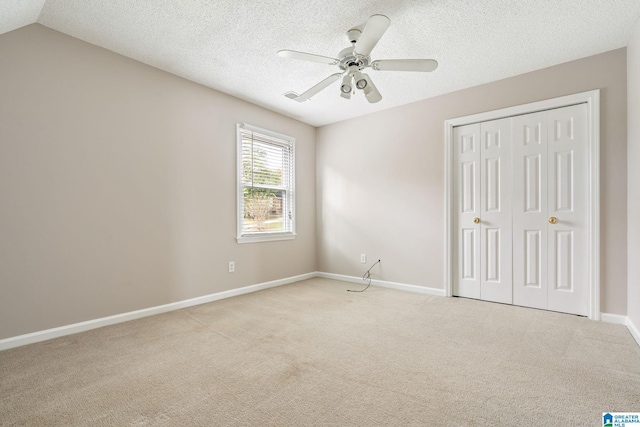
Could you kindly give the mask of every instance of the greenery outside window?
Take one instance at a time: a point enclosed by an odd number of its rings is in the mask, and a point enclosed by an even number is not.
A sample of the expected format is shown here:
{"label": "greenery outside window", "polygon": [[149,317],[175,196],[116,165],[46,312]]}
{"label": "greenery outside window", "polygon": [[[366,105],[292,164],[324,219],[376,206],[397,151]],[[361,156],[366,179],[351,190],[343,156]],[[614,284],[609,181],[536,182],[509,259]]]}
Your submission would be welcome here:
{"label": "greenery outside window", "polygon": [[239,243],[293,239],[295,235],[295,199],[294,195],[295,169],[295,139],[291,137],[242,123],[237,125],[238,201],[237,239]]}

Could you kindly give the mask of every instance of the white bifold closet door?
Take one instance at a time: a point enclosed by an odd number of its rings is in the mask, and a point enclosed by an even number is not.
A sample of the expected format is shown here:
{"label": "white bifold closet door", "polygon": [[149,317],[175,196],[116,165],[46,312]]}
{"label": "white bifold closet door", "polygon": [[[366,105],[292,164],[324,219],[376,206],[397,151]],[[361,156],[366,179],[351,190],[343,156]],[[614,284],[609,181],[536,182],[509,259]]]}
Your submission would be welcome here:
{"label": "white bifold closet door", "polygon": [[587,315],[589,303],[587,274],[588,268],[588,196],[587,105],[581,104],[572,106],[463,126],[454,128],[454,224],[453,295],[576,314]]}
{"label": "white bifold closet door", "polygon": [[513,117],[513,156],[514,166],[513,231],[514,304],[531,307],[582,315],[588,315],[589,301],[587,273],[588,269],[588,166],[586,104],[572,106],[521,116]]}
{"label": "white bifold closet door", "polygon": [[505,303],[512,303],[512,269],[511,252],[512,248],[511,187],[511,179],[509,175],[511,168],[511,124],[510,118],[463,126],[454,128],[454,160],[458,166],[454,181],[456,191],[455,210],[458,227],[455,228],[454,237],[458,249],[454,261],[454,270],[457,276],[454,281],[454,295]]}

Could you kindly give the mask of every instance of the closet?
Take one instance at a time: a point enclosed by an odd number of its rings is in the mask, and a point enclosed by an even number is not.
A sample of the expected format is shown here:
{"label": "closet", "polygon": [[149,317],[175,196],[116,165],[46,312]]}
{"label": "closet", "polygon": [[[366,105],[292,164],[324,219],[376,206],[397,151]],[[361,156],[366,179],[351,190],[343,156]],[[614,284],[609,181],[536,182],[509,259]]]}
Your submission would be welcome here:
{"label": "closet", "polygon": [[582,315],[589,315],[589,157],[587,103],[453,127],[452,145],[452,279],[453,295]]}

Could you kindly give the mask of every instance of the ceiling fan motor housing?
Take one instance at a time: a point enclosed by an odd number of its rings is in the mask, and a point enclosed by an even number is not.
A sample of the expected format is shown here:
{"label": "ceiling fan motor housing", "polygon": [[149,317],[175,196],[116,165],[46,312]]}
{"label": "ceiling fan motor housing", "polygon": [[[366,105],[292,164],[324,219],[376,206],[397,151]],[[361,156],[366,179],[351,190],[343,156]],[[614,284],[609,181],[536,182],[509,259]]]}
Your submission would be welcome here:
{"label": "ceiling fan motor housing", "polygon": [[353,47],[349,47],[344,49],[340,52],[338,57],[340,60],[339,67],[344,71],[351,69],[350,73],[353,69],[353,67],[358,70],[361,70],[365,68],[369,65],[371,60],[369,56],[360,56],[355,54]]}

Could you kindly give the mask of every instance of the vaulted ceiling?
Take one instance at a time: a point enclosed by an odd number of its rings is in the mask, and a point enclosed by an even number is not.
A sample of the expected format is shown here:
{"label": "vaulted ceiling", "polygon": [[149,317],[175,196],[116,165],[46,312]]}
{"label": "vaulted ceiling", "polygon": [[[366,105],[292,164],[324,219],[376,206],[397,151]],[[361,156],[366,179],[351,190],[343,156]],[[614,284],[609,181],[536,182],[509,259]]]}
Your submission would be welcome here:
{"label": "vaulted ceiling", "polygon": [[[640,0],[350,0],[346,1],[254,0],[5,0],[0,2],[0,34],[37,22],[53,29],[201,84],[284,114],[315,126],[323,125],[412,102],[626,46],[633,26],[640,16]],[[340,69],[335,66],[280,57],[275,54],[282,48],[333,57],[349,45],[345,31],[364,22],[373,14],[383,14],[391,18],[391,25],[371,54],[372,59],[434,58],[440,66],[432,73],[381,71],[367,71],[384,97],[381,101],[371,105],[359,91],[349,100],[340,98],[338,81],[308,101],[299,103],[284,96],[287,91],[303,92]]]}

